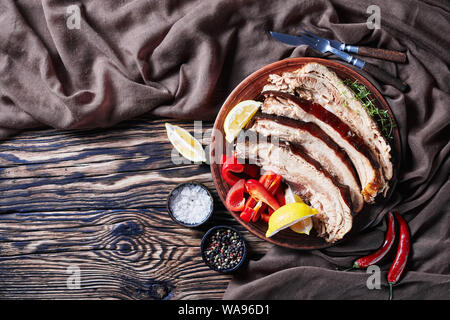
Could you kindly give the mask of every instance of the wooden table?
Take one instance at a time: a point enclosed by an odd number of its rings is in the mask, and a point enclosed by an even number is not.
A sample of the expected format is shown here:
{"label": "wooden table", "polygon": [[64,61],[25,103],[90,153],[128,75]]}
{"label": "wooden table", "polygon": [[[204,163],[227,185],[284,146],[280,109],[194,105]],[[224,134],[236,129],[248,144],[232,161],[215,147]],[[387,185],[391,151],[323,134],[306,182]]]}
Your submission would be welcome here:
{"label": "wooden table", "polygon": [[[233,225],[243,232],[249,246],[249,257],[253,258],[266,252],[270,245],[245,231],[224,208],[215,192],[209,166],[192,164],[176,165],[171,160],[172,147],[167,139],[164,124],[166,120],[144,117],[122,123],[111,129],[104,129],[64,132],[52,129],[28,131],[0,143],[0,299],[98,299],[221,299],[231,277],[213,272],[202,262],[199,249],[201,237],[208,228],[217,224]],[[179,183],[192,180],[204,183],[214,194],[216,208],[212,219],[207,225],[195,230],[182,227],[174,223],[167,214],[166,198],[170,190]],[[202,143],[207,146],[212,123],[203,123],[205,138]],[[193,122],[169,121],[193,132]]]}

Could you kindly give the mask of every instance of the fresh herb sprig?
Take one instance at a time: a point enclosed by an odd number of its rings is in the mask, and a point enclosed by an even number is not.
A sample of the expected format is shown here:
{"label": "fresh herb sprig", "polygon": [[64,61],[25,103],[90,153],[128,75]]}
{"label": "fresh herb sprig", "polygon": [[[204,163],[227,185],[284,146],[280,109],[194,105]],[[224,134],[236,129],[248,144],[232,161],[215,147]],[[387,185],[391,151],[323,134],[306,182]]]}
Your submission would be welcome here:
{"label": "fresh herb sprig", "polygon": [[387,110],[377,108],[375,105],[374,100],[371,96],[371,92],[362,84],[361,84],[356,80],[352,81],[349,79],[345,79],[343,82],[352,90],[357,98],[362,104],[368,112],[378,123],[383,135],[389,140],[393,139],[393,131],[395,124],[392,118],[389,114]]}

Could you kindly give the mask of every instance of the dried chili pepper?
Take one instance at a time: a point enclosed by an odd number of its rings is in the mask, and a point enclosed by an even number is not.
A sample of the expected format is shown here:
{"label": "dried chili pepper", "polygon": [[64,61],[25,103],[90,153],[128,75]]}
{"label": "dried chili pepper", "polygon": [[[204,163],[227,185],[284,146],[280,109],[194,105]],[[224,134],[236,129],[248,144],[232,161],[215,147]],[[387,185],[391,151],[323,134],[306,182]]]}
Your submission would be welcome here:
{"label": "dried chili pepper", "polygon": [[365,268],[378,262],[383,258],[384,258],[391,248],[395,240],[395,222],[394,215],[389,211],[388,218],[388,225],[383,244],[378,250],[369,255],[362,257],[358,259],[354,262],[353,268],[357,269],[360,268]]}
{"label": "dried chili pepper", "polygon": [[408,225],[402,216],[397,212],[395,212],[394,215],[399,224],[399,241],[396,256],[394,262],[390,268],[387,278],[389,286],[389,300],[392,300],[392,291],[393,285],[397,283],[401,276],[405,268],[409,254],[410,250],[410,235]]}

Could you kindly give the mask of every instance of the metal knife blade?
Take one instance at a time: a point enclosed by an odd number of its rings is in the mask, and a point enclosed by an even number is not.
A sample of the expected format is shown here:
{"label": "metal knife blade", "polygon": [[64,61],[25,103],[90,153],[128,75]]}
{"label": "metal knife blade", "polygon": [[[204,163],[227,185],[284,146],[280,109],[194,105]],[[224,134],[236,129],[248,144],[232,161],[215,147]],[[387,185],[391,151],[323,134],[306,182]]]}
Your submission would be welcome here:
{"label": "metal knife blade", "polygon": [[277,40],[286,44],[296,46],[305,44],[323,53],[326,52],[330,52],[336,55],[345,61],[356,66],[361,69],[364,67],[365,63],[362,59],[358,59],[347,53],[335,48],[331,46],[329,41],[324,39],[320,41],[302,36],[294,36],[286,34],[271,31],[270,34]]}
{"label": "metal knife blade", "polygon": [[323,40],[328,40],[331,46],[337,49],[342,51],[346,51],[352,53],[358,53],[358,46],[347,45],[337,40],[333,40],[321,37],[301,27],[300,29],[305,33],[315,38]]}
{"label": "metal knife blade", "polygon": [[305,35],[295,36],[274,32],[270,32],[273,38],[283,43],[295,46],[305,44],[318,51],[323,52],[330,52],[349,63],[350,63],[363,70],[369,72],[373,76],[384,83],[392,85],[401,91],[405,92],[409,89],[408,85],[401,80],[392,76],[387,72],[372,64],[366,62],[360,59],[358,59],[347,53],[337,49],[331,45],[329,40],[323,39],[314,39]]}
{"label": "metal knife blade", "polygon": [[289,45],[296,46],[302,45],[304,44],[309,45],[309,42],[296,36],[294,36],[287,34],[270,31],[271,36],[276,39],[276,40],[284,43]]}
{"label": "metal knife blade", "polygon": [[364,56],[390,61],[401,63],[405,63],[407,59],[406,54],[403,52],[393,50],[358,46],[347,45],[337,40],[332,40],[321,37],[301,27],[300,29],[304,32],[303,33],[313,38],[323,40],[328,40],[331,46],[339,50],[358,54]]}

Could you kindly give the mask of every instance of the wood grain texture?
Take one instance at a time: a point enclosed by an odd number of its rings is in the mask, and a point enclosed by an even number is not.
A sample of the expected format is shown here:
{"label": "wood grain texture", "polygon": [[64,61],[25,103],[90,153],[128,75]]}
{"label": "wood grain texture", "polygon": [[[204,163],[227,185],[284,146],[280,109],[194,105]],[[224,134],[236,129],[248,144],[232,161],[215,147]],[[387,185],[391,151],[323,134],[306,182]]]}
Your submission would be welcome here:
{"label": "wood grain texture", "polygon": [[[249,246],[250,259],[265,253],[271,245],[243,230],[221,204],[214,187],[208,165],[173,163],[171,159],[172,148],[167,140],[163,120],[144,118],[125,122],[114,128],[72,132],[62,132],[50,129],[27,132],[0,143],[0,299],[197,299],[220,299],[231,277],[213,272],[202,262],[199,250],[201,237],[208,228],[218,224],[233,225],[243,232]],[[215,212],[208,224],[196,229],[188,229],[175,224],[168,215],[165,207],[167,195],[176,184],[193,180],[204,183],[212,192],[215,199]],[[81,278],[80,289],[67,289],[68,267],[79,267]],[[193,132],[193,123],[170,121]],[[209,144],[209,123],[203,128],[205,146]]]}
{"label": "wood grain texture", "polygon": [[391,50],[385,49],[375,48],[359,46],[357,54],[364,56],[372,57],[380,59],[385,60],[402,63],[405,63],[407,59],[406,53],[398,51]]}

